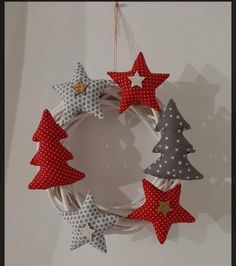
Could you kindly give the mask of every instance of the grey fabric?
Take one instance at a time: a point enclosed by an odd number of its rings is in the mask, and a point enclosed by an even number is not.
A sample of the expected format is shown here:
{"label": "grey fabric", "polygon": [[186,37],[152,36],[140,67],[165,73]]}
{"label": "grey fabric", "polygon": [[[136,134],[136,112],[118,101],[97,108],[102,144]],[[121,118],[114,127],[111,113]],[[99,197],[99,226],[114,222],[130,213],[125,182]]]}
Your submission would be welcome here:
{"label": "grey fabric", "polygon": [[104,234],[110,228],[119,221],[119,217],[114,215],[109,215],[101,213],[97,208],[95,202],[94,198],[91,192],[88,192],[81,209],[79,211],[69,212],[62,212],[60,213],[67,222],[72,225],[72,235],[71,250],[81,247],[83,245],[88,243],[99,250],[103,252],[107,252],[105,239]]}
{"label": "grey fabric", "polygon": [[183,135],[183,131],[190,129],[190,125],[184,120],[182,116],[178,110],[174,101],[170,99],[167,106],[165,110],[161,116],[160,120],[156,127],[156,131],[161,132],[162,136],[160,141],[156,145],[153,150],[153,152],[161,153],[161,157],[144,170],[145,174],[149,174],[160,178],[167,179],[197,180],[203,178],[203,175],[194,168],[188,160],[187,155],[189,153],[194,153],[195,151],[192,146]]}
{"label": "grey fabric", "polygon": [[[63,101],[65,106],[63,112],[62,118],[61,119],[61,123],[64,124],[68,122],[72,118],[82,111],[92,114],[100,119],[104,117],[99,101],[99,97],[103,89],[112,81],[102,79],[98,80],[93,80],[88,77],[81,63],[77,63],[77,67],[76,68],[73,76],[72,81],[60,84],[54,85],[53,84],[52,89],[56,91],[61,97]],[[77,82],[81,82],[87,85],[86,93],[77,95],[74,90],[73,87]]]}

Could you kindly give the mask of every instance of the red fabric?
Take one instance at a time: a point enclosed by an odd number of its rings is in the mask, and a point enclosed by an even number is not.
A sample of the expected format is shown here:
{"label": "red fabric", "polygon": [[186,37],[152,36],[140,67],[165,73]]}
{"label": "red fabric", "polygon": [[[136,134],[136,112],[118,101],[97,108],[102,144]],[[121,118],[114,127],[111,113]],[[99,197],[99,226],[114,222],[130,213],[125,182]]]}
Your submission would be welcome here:
{"label": "red fabric", "polygon": [[[140,52],[134,63],[134,64],[131,70],[127,72],[106,72],[118,85],[121,89],[120,113],[124,112],[129,106],[135,103],[143,104],[155,109],[155,110],[160,111],[159,105],[156,99],[155,92],[156,88],[164,82],[169,76],[169,74],[151,73],[148,68],[146,64],[145,59],[142,53]],[[133,76],[137,71],[140,76],[146,77],[145,78],[142,83],[142,88],[137,86],[131,87],[132,83],[129,77]]]}
{"label": "red fabric", "polygon": [[[177,223],[190,223],[195,222],[195,218],[190,214],[186,210],[180,206],[179,201],[181,190],[181,185],[179,184],[172,189],[168,190],[169,191],[164,192],[160,190],[148,181],[143,178],[143,186],[146,200],[144,204],[140,207],[132,212],[132,213],[128,215],[128,218],[133,219],[139,219],[148,221],[152,223],[154,227],[158,240],[162,244],[166,241],[167,235],[172,224]],[[168,212],[165,217],[162,212],[158,211],[159,201],[165,202],[169,200],[169,205],[172,210]]]}
{"label": "red fabric", "polygon": [[67,137],[67,133],[58,125],[56,123],[48,110],[47,109],[43,111],[43,115],[38,128],[33,136],[33,141],[40,142],[40,146],[38,151],[35,155],[31,161],[31,164],[34,165],[40,166],[40,169],[32,181],[28,186],[29,189],[45,189],[56,186],[61,186],[70,184],[80,180],[85,177],[85,174],[69,166],[66,161],[73,159],[72,155],[68,150],[64,148],[59,140]]}

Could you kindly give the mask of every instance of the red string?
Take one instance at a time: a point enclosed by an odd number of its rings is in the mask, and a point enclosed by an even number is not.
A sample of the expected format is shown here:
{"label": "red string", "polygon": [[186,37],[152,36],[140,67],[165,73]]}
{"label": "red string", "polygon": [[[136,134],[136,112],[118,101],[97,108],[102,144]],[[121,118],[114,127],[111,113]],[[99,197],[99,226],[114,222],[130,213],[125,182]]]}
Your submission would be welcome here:
{"label": "red string", "polygon": [[119,26],[120,10],[119,4],[117,1],[114,6],[114,21],[115,19],[114,24],[114,40],[113,57],[113,70],[116,71],[117,71],[117,55],[118,39]]}

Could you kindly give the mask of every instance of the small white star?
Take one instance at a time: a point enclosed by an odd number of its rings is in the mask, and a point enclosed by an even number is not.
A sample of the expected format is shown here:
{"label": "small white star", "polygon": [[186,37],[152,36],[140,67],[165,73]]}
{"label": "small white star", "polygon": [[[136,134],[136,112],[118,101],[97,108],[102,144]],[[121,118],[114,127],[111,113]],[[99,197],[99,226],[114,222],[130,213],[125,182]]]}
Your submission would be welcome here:
{"label": "small white star", "polygon": [[157,168],[156,172],[159,173],[159,170]]}
{"label": "small white star", "polygon": [[167,164],[167,161],[164,161],[165,164]]}
{"label": "small white star", "polygon": [[168,124],[168,123],[166,123],[165,125],[167,128]]}
{"label": "small white star", "polygon": [[177,140],[176,140],[178,144],[180,141],[178,138]]}
{"label": "small white star", "polygon": [[175,150],[177,153],[178,149],[178,148],[176,148]]}
{"label": "small white star", "polygon": [[165,137],[166,140],[168,140],[168,137]]}
{"label": "small white star", "polygon": [[178,115],[175,117],[178,119],[181,117]]}
{"label": "small white star", "polygon": [[188,167],[188,171],[191,171],[190,167],[189,169]]}
{"label": "small white star", "polygon": [[182,173],[182,170],[179,170],[179,173]]}
{"label": "small white star", "polygon": [[131,81],[131,87],[137,86],[141,88],[142,88],[142,82],[145,78],[145,77],[138,75],[140,74],[136,71],[134,75],[129,77],[128,77]]}
{"label": "small white star", "polygon": [[165,172],[169,175],[170,173],[170,171]]}
{"label": "small white star", "polygon": [[168,116],[171,118],[174,116],[171,114]]}
{"label": "small white star", "polygon": [[173,167],[172,171],[175,172],[175,169]]}
{"label": "small white star", "polygon": [[173,156],[171,156],[172,161],[175,157]]}
{"label": "small white star", "polygon": [[162,165],[160,163],[159,168],[162,168]]}
{"label": "small white star", "polygon": [[183,163],[180,161],[177,163],[180,165]]}
{"label": "small white star", "polygon": [[180,122],[179,125],[182,125],[184,123]]}
{"label": "small white star", "polygon": [[167,144],[165,147],[166,151],[168,148]]}
{"label": "small white star", "polygon": [[85,237],[91,241],[92,237],[92,235],[96,230],[90,228],[88,224],[87,223],[84,227],[79,229],[80,233],[80,237]]}
{"label": "small white star", "polygon": [[169,110],[171,111],[172,109],[170,106]]}

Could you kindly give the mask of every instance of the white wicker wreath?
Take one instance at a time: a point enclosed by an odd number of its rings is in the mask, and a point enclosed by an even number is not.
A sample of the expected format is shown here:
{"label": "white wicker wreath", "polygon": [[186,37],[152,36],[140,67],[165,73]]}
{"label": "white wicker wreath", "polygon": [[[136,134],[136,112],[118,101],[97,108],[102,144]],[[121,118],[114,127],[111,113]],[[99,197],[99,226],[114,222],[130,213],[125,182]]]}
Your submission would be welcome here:
{"label": "white wicker wreath", "polygon": [[[109,207],[109,208],[96,204],[99,210],[108,214],[114,214],[120,217],[118,224],[114,225],[111,230],[108,231],[107,234],[114,233],[122,233],[135,231],[143,227],[144,223],[136,220],[127,219],[128,214],[139,207],[144,203],[144,195],[142,194],[134,201],[127,205]],[[66,185],[67,186],[53,187],[48,189],[48,194],[53,205],[60,211],[75,211],[80,209],[85,198],[80,191],[75,188],[74,184]],[[147,127],[159,142],[160,134],[154,131],[154,129],[159,119],[159,113],[153,109],[149,109],[138,105],[136,106],[132,105],[127,110],[127,112],[141,119],[141,120]],[[105,89],[100,97],[100,102],[104,111],[111,111],[118,110],[120,99],[120,91],[117,85],[113,84]],[[60,125],[68,134],[68,138],[62,141],[63,145],[67,142],[74,129],[81,123],[91,115],[87,113],[81,112],[67,123],[64,125]],[[174,187],[178,184],[184,182],[180,180],[171,180],[161,179],[155,176],[152,183],[162,191],[166,191]],[[64,103],[60,103],[52,112],[52,116],[59,125],[60,121],[63,111]],[[163,108],[163,104],[158,100],[159,105]]]}

